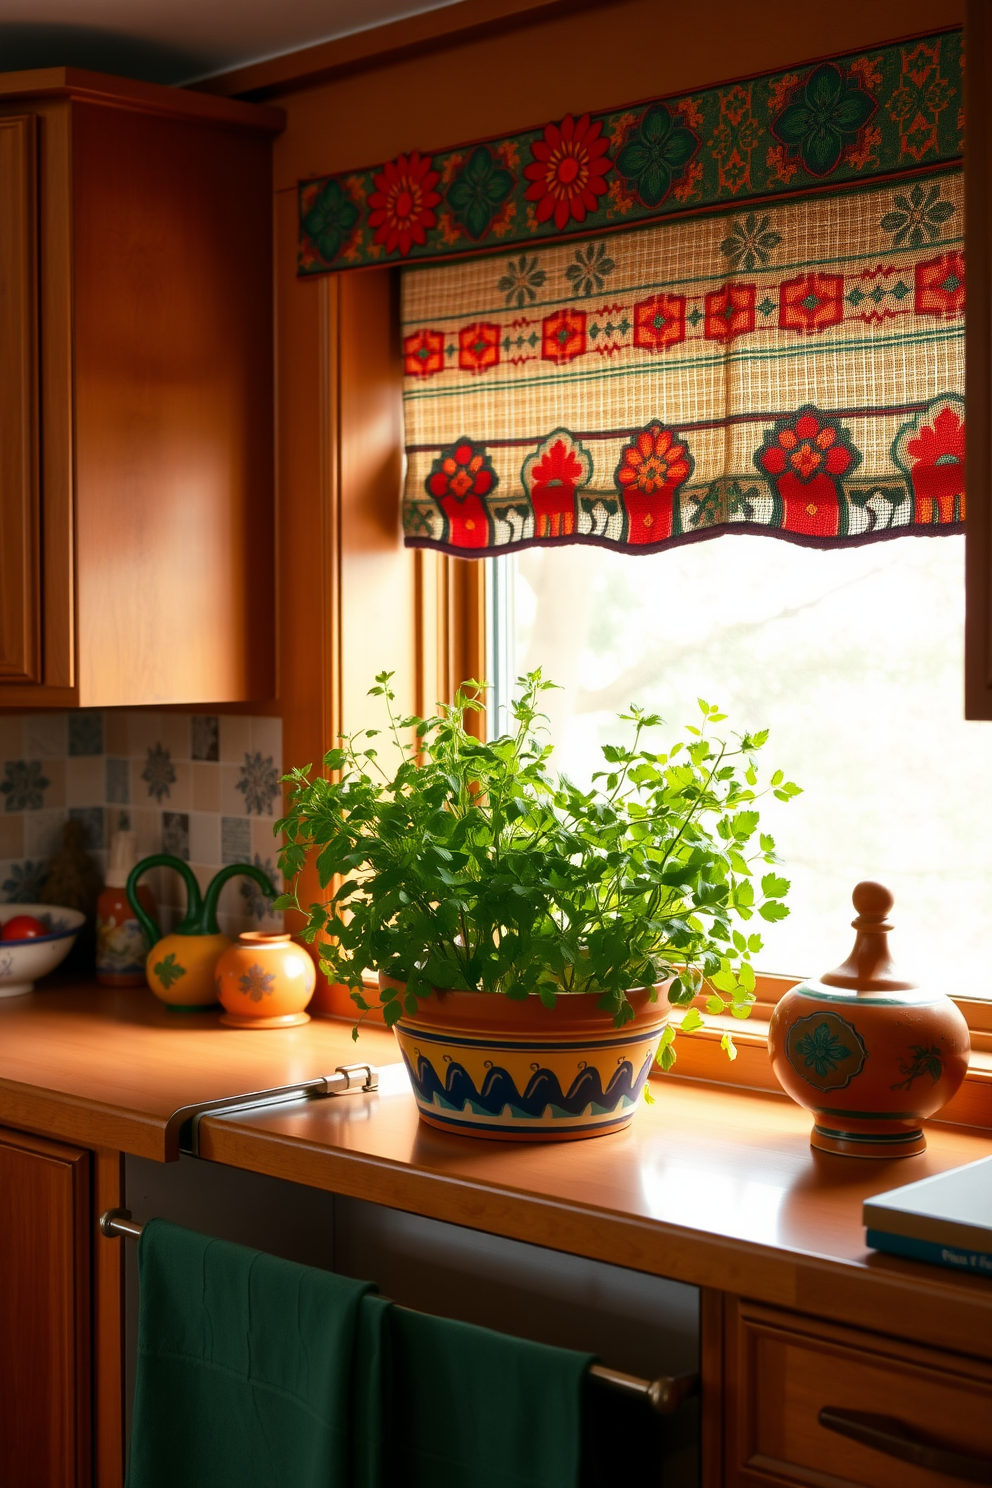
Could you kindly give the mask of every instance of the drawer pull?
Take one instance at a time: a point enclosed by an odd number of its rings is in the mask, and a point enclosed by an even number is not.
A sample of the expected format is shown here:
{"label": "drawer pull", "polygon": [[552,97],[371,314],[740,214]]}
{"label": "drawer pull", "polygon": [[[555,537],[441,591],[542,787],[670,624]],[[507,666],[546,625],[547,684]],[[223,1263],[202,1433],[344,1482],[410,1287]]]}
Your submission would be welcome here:
{"label": "drawer pull", "polygon": [[980,1458],[933,1446],[917,1438],[896,1418],[827,1406],[821,1409],[818,1416],[819,1424],[825,1428],[852,1439],[874,1450],[957,1480],[992,1485],[992,1459]]}

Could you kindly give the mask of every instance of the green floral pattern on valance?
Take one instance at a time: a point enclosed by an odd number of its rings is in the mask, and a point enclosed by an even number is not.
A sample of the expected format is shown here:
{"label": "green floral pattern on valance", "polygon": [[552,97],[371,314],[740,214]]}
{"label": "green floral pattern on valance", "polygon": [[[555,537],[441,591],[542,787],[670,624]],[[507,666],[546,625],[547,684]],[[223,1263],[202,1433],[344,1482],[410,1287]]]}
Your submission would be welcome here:
{"label": "green floral pattern on valance", "polygon": [[[393,262],[449,259],[481,251],[517,252],[510,269],[521,309],[541,288],[527,250],[536,243],[634,226],[663,218],[903,174],[956,161],[962,154],[962,32],[953,30],[708,89],[596,114],[574,115],[519,134],[425,154],[416,149],[369,168],[299,183],[299,273],[306,275]],[[773,247],[764,214],[753,212],[734,219],[742,271],[762,266]],[[927,220],[926,187],[906,188],[906,247]],[[595,281],[596,262],[585,267]]]}

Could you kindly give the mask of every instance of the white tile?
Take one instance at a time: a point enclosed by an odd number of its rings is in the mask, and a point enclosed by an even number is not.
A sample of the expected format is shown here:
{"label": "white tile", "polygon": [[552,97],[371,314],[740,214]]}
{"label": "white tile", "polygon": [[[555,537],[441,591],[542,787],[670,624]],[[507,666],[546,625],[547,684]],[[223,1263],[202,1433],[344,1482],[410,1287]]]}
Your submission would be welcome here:
{"label": "white tile", "polygon": [[65,757],[67,753],[67,729],[65,712],[58,711],[51,713],[32,714],[23,718],[24,758],[58,758]]}
{"label": "white tile", "polygon": [[241,715],[223,715],[219,716],[219,745],[221,762],[243,765],[246,753],[251,749],[251,719]]}
{"label": "white tile", "polygon": [[43,809],[25,813],[24,821],[25,835],[25,856],[35,860],[49,857],[61,846],[63,825],[66,819],[66,812],[58,809]]}
{"label": "white tile", "polygon": [[278,717],[252,717],[250,721],[251,731],[251,748],[262,753],[265,757],[272,757],[277,769],[282,773],[282,719]]}
{"label": "white tile", "polygon": [[221,830],[219,813],[195,812],[189,813],[189,837],[190,859],[192,863],[221,866]]}

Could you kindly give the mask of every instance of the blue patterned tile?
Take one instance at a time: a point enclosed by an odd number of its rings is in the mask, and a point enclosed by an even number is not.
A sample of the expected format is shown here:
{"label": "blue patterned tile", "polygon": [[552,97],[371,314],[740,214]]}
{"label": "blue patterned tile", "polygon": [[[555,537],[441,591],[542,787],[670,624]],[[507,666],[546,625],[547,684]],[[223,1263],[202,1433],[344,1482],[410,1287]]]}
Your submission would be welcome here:
{"label": "blue patterned tile", "polygon": [[279,772],[276,767],[272,756],[265,756],[259,751],[245,753],[245,764],[240,767],[240,778],[235,788],[244,795],[247,814],[273,815],[272,803],[280,793]]}
{"label": "blue patterned tile", "polygon": [[152,797],[160,804],[162,800],[171,796],[171,786],[176,782],[176,773],[171,758],[171,751],[160,743],[147,748],[147,761],[140,777],[148,784],[148,795]]}
{"label": "blue patterned tile", "polygon": [[[244,899],[247,911],[253,919],[260,922],[273,913],[270,900],[264,893],[261,887],[254,879],[244,878],[240,885],[240,895]],[[261,854],[255,853],[253,859],[254,866],[260,868],[269,878],[278,892],[281,880],[278,870],[271,858],[262,859]]]}
{"label": "blue patterned tile", "polygon": [[11,862],[8,875],[0,886],[6,902],[37,903],[43,882],[48,872],[48,863],[44,861],[37,862],[29,860],[21,862]]}
{"label": "blue patterned tile", "polygon": [[219,720],[217,716],[194,714],[191,719],[192,743],[191,757],[195,760],[212,761],[219,761]]}
{"label": "blue patterned tile", "polygon": [[104,748],[103,716],[101,710],[83,710],[68,713],[68,755],[73,756],[90,756],[103,754]]}
{"label": "blue patterned tile", "polygon": [[39,760],[6,761],[3,766],[4,778],[0,783],[0,793],[4,798],[4,808],[8,813],[42,809],[44,805],[44,791],[50,786],[50,781],[42,772],[42,766]]}
{"label": "blue patterned tile", "polygon": [[130,762],[126,759],[107,757],[105,762],[106,780],[106,793],[105,798],[108,803],[130,804]]}
{"label": "blue patterned tile", "polygon": [[250,822],[245,818],[224,816],[221,820],[221,855],[223,865],[250,861],[251,847],[251,831]]}
{"label": "blue patterned tile", "polygon": [[187,813],[165,811],[162,815],[162,851],[189,862],[189,817]]}
{"label": "blue patterned tile", "polygon": [[91,851],[102,850],[105,845],[104,822],[104,810],[101,805],[91,807],[73,807],[68,810],[69,819],[80,822],[83,828],[85,846]]}

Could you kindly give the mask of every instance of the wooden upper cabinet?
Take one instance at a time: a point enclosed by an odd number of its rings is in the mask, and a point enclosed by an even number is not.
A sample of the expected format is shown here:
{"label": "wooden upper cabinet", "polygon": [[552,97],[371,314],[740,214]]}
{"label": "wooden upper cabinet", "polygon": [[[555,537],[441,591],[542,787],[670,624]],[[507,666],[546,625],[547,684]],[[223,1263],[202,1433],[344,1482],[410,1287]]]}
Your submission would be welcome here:
{"label": "wooden upper cabinet", "polygon": [[0,682],[34,683],[40,680],[41,599],[39,566],[37,426],[36,155],[34,118],[29,113],[0,118]]}
{"label": "wooden upper cabinet", "polygon": [[0,707],[250,703],[275,696],[271,138],[283,123],[280,111],[67,69],[0,75],[0,396],[2,543],[0,547]]}

